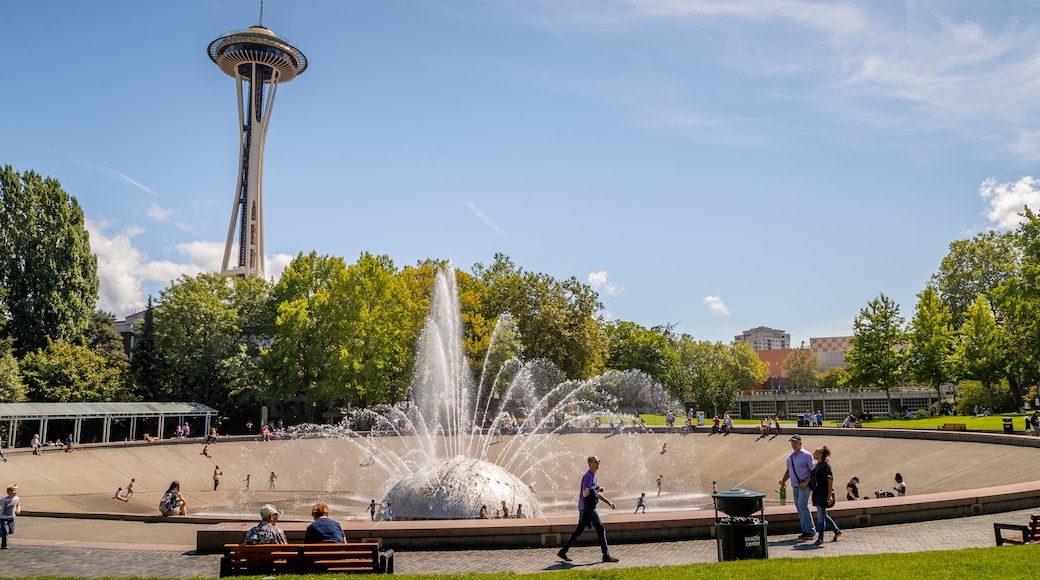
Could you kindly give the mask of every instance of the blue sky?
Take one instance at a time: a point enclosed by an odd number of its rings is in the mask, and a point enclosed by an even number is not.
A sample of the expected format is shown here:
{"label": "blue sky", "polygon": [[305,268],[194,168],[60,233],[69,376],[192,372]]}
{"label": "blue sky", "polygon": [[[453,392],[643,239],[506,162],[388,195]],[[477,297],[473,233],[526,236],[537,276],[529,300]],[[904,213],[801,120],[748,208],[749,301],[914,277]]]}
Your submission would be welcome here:
{"label": "blue sky", "polygon": [[[278,91],[266,147],[264,182],[267,273],[274,276],[299,252],[315,251],[354,261],[362,251],[388,255],[400,267],[428,258],[450,258],[464,271],[502,251],[524,269],[595,284],[609,317],[651,326],[670,323],[698,339],[728,341],[745,329],[764,325],[789,331],[795,344],[813,337],[848,335],[857,312],[884,291],[908,317],[951,242],[991,228],[1013,227],[1023,203],[1040,207],[1040,45],[1040,5],[1037,1],[887,2],[568,0],[267,0],[263,24],[294,43],[309,57],[310,69]],[[122,318],[180,275],[219,270],[232,202],[239,149],[234,82],[209,61],[205,47],[219,35],[258,23],[258,1],[226,0],[58,2],[5,2],[5,31],[0,40],[9,67],[0,96],[0,163],[57,178],[84,208],[99,263],[102,307]]]}

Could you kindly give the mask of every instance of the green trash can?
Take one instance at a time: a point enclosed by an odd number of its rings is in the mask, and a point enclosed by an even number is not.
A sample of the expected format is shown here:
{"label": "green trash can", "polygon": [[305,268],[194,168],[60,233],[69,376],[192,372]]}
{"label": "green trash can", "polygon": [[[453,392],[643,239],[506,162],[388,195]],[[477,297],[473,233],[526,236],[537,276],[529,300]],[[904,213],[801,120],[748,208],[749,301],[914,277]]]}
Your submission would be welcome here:
{"label": "green trash can", "polygon": [[[716,512],[716,532],[718,561],[730,561],[748,559],[768,559],[767,522],[764,518],[763,501],[765,494],[757,492],[737,488],[713,494]],[[718,516],[721,510],[726,517]]]}
{"label": "green trash can", "polygon": [[1014,433],[1013,418],[1009,417],[1003,417],[1003,433]]}

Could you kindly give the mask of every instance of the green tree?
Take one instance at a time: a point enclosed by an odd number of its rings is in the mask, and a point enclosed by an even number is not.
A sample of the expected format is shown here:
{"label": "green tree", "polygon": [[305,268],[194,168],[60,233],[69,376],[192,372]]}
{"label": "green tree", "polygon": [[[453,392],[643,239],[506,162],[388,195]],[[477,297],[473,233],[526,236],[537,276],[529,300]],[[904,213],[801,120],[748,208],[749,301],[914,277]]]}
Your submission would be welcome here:
{"label": "green tree", "polygon": [[1000,381],[989,388],[985,388],[980,381],[966,380],[960,382],[957,387],[956,410],[957,415],[971,415],[976,411],[975,406],[980,410],[988,406],[997,412],[1016,409],[1021,403],[1015,400],[1012,396],[1007,381]]}
{"label": "green tree", "polygon": [[26,391],[21,375],[19,364],[12,352],[9,339],[0,341],[0,402],[7,403],[15,403],[24,401],[26,397]]}
{"label": "green tree", "polygon": [[932,276],[932,283],[951,314],[953,328],[957,330],[964,321],[967,310],[974,303],[977,296],[983,295],[992,301],[994,290],[1010,278],[1016,276],[1019,268],[1020,252],[1013,233],[989,231],[977,235],[969,240],[959,240],[950,244],[948,254],[941,262],[940,271]]}
{"label": "green tree", "polygon": [[127,360],[122,337],[115,327],[116,316],[103,310],[97,310],[90,317],[85,336],[86,346],[103,356],[113,356],[123,360]]}
{"label": "green tree", "polygon": [[525,272],[514,265],[509,258],[501,254],[496,254],[494,263],[487,268],[478,263],[473,268],[473,276],[480,280],[483,293],[480,299],[480,314],[486,320],[496,320],[504,311],[512,314],[523,341],[525,356],[529,359],[543,358],[553,363],[571,379],[587,379],[600,371],[608,354],[606,338],[600,313],[602,307],[597,294],[591,287],[573,278],[560,282],[545,274]]}
{"label": "green tree", "polygon": [[820,374],[819,384],[820,388],[827,389],[847,388],[848,384],[848,373],[844,367],[832,367]]}
{"label": "green tree", "polygon": [[[193,278],[184,276],[162,293],[155,313],[155,348],[162,363],[162,381],[158,398],[164,400],[183,400],[199,402],[217,408],[228,408],[232,398],[248,390],[259,390],[263,386],[254,364],[247,360],[256,347],[253,335],[242,330],[245,323],[240,312],[240,303],[248,303],[255,296],[255,284],[267,284],[255,278],[226,278],[218,274],[201,274]],[[253,372],[243,377],[242,372]]]}
{"label": "green tree", "polygon": [[989,301],[985,296],[979,295],[974,304],[967,310],[965,322],[959,330],[954,362],[958,376],[965,379],[976,380],[980,382],[987,397],[987,406],[992,408],[994,403],[992,395],[993,387],[1003,379],[1007,370],[1004,334],[994,318]]}
{"label": "green tree", "polygon": [[1040,384],[1040,218],[1026,206],[1023,214],[1024,220],[1013,236],[1021,255],[1021,265],[1018,275],[1008,276],[1002,285],[993,292],[993,303],[996,309],[999,323],[1005,335],[1009,386],[1016,400],[1021,400],[1027,385]]}
{"label": "green tree", "polygon": [[[394,402],[403,400],[410,384],[413,350],[425,314],[410,308],[411,292],[388,257],[363,253],[357,263],[347,268],[346,272],[334,282],[332,290],[335,294],[344,298],[333,303],[332,320],[342,320],[342,325],[337,328],[339,349],[334,360],[345,388],[346,401],[364,406],[378,402]],[[330,392],[321,392],[321,396],[329,398],[336,395],[337,389]]]}
{"label": "green tree", "polygon": [[268,386],[264,396],[268,403],[284,402],[299,396],[314,398],[312,389],[334,391],[340,384],[333,365],[333,351],[338,348],[333,328],[339,322],[326,319],[333,296],[331,289],[334,280],[344,275],[346,268],[343,259],[317,255],[314,251],[307,255],[299,254],[288,266],[271,292],[271,299],[277,314],[274,322],[272,347],[262,352],[261,368]]}
{"label": "green tree", "polygon": [[30,400],[42,402],[101,402],[134,400],[126,364],[117,358],[102,355],[85,346],[59,342],[51,342],[45,347],[25,356],[20,365]]}
{"label": "green tree", "polygon": [[624,321],[615,321],[605,326],[609,354],[606,365],[608,369],[619,370],[637,369],[643,371],[660,384],[668,392],[676,397],[682,397],[687,386],[685,374],[681,372],[681,362],[678,354],[674,349],[667,329],[648,329],[632,322]]}
{"label": "green tree", "polygon": [[332,406],[350,403],[362,405],[403,400],[410,382],[412,367],[412,352],[425,312],[416,306],[422,301],[412,284],[420,275],[413,271],[400,274],[388,257],[362,253],[357,263],[347,267],[340,258],[320,257],[314,252],[306,256],[300,255],[290,265],[271,294],[278,307],[271,348],[263,353],[262,367],[270,386],[269,399],[282,402],[301,395],[311,406],[306,412],[313,412],[314,405]]}
{"label": "green tree", "polygon": [[954,334],[951,314],[935,288],[929,286],[917,295],[919,300],[908,331],[909,346],[907,353],[908,373],[911,379],[933,387],[942,399],[941,385],[952,380],[951,371],[951,359],[954,343]]}
{"label": "green tree", "polygon": [[20,356],[46,346],[50,340],[81,344],[98,296],[96,257],[91,253],[83,213],[76,199],[63,191],[58,181],[29,171],[21,175],[6,165],[0,173],[0,285],[6,289],[4,304],[9,318],[4,329],[5,336],[13,338],[15,352]]}
{"label": "green tree", "polygon": [[138,323],[138,328],[135,328],[135,339],[130,359],[130,371],[136,385],[136,392],[145,400],[161,400],[163,387],[163,360],[155,342],[155,327],[153,298],[149,296],[143,318]]}
{"label": "green tree", "polygon": [[748,389],[764,381],[768,375],[768,364],[760,360],[748,344],[740,343],[728,344],[705,342],[697,342],[687,351],[692,379],[694,400],[699,408],[712,410],[715,414],[732,408],[741,389]]}
{"label": "green tree", "polygon": [[820,382],[820,363],[816,354],[803,346],[803,348],[795,349],[783,360],[781,364],[786,376],[794,388],[803,389],[814,389],[818,387]]}
{"label": "green tree", "polygon": [[862,309],[854,321],[854,334],[851,340],[852,349],[846,353],[848,382],[851,386],[879,388],[885,392],[891,410],[891,389],[901,384],[904,358],[903,349],[905,339],[904,320],[900,315],[898,305],[882,293],[879,297],[869,302],[866,308]]}

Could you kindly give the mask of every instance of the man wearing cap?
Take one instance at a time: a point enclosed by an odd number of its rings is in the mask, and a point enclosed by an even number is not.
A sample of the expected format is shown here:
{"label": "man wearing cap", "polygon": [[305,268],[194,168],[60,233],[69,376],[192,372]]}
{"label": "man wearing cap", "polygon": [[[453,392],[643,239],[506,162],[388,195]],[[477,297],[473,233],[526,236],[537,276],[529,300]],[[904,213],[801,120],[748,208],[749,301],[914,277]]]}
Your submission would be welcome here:
{"label": "man wearing cap", "polygon": [[274,506],[270,504],[266,504],[260,508],[261,522],[257,525],[246,531],[243,544],[247,545],[260,544],[288,544],[283,531],[276,526],[278,515],[282,513]]}
{"label": "man wearing cap", "polygon": [[573,561],[567,554],[569,548],[588,527],[595,527],[602,553],[602,561],[608,563],[618,562],[618,559],[610,555],[605,530],[596,509],[599,501],[605,502],[611,509],[615,509],[616,505],[603,495],[603,488],[599,486],[596,474],[600,466],[600,460],[595,456],[588,456],[587,461],[589,468],[582,478],[581,489],[578,499],[579,521],[574,531],[557,554],[560,559],[566,562]]}
{"label": "man wearing cap", "polygon": [[812,454],[803,448],[800,435],[794,433],[789,440],[791,444],[792,452],[787,456],[786,465],[786,470],[780,482],[782,486],[790,479],[792,483],[793,498],[799,518],[802,533],[798,539],[811,539],[815,537],[815,524],[808,506],[811,491],[808,486],[814,462]]}

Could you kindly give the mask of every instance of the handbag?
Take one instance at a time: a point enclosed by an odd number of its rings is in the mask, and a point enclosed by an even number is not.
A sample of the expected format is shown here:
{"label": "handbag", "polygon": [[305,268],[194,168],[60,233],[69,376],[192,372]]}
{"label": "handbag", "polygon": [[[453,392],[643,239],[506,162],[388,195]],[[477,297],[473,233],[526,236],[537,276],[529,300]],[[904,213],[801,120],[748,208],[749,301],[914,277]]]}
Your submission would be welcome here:
{"label": "handbag", "polygon": [[835,494],[833,490],[832,490],[828,498],[826,507],[828,508],[832,508],[835,506],[836,500]]}

